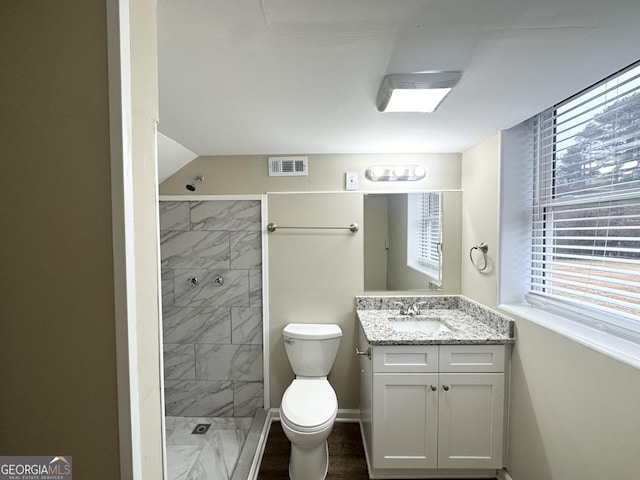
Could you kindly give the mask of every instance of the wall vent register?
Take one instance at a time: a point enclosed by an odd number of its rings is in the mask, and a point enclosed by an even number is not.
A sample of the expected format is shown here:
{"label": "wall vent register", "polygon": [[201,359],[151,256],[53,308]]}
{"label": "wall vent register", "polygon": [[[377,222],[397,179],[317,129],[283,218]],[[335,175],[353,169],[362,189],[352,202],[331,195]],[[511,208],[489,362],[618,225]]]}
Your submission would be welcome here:
{"label": "wall vent register", "polygon": [[308,158],[305,156],[294,156],[290,157],[268,157],[269,176],[308,176]]}

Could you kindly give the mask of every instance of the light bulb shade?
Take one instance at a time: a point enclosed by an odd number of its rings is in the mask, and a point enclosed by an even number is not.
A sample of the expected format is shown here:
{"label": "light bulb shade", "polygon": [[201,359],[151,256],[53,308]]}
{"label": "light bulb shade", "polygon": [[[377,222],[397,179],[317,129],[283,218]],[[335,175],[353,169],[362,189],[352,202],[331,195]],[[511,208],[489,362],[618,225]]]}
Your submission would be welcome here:
{"label": "light bulb shade", "polygon": [[377,96],[377,109],[382,112],[419,112],[426,113],[433,112],[461,78],[461,72],[422,72],[420,73],[387,75],[384,79]]}
{"label": "light bulb shade", "polygon": [[365,177],[372,181],[415,181],[423,179],[427,173],[423,166],[411,165],[376,165],[368,168],[365,172]]}

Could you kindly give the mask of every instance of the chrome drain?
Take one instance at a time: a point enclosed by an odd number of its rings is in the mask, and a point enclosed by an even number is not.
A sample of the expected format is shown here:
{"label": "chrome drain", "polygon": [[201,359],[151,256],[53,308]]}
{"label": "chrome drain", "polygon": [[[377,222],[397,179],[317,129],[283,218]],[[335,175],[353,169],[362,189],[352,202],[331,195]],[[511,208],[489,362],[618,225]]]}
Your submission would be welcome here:
{"label": "chrome drain", "polygon": [[211,425],[212,424],[198,424],[191,433],[194,434],[205,434],[209,429]]}

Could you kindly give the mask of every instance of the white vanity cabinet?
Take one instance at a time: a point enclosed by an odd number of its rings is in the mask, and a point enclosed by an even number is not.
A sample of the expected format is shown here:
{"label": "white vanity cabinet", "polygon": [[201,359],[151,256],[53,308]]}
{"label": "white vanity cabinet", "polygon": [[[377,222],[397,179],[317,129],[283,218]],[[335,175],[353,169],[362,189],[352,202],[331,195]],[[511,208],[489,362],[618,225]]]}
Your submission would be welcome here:
{"label": "white vanity cabinet", "polygon": [[359,349],[363,353],[370,349],[371,357],[361,356],[361,422],[366,453],[372,478],[413,478],[427,478],[442,475],[477,475],[483,471],[492,472],[502,467],[505,408],[505,345],[369,345],[361,330]]}

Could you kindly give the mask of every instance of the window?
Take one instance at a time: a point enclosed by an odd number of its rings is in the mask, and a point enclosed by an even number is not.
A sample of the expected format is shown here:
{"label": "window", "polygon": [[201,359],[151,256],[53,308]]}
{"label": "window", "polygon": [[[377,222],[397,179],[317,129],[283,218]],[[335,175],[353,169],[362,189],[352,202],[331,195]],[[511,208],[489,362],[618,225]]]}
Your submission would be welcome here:
{"label": "window", "polygon": [[408,206],[407,265],[430,276],[440,282],[441,272],[441,257],[442,207],[442,195],[439,191],[430,193],[408,193]]}
{"label": "window", "polygon": [[618,73],[560,104],[533,118],[533,192],[530,249],[529,282],[527,300],[531,303],[557,309],[565,314],[625,337],[640,339],[640,66],[636,65]]}

